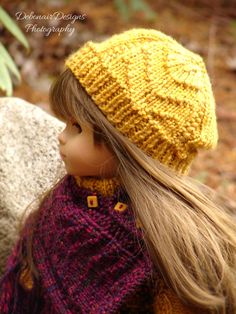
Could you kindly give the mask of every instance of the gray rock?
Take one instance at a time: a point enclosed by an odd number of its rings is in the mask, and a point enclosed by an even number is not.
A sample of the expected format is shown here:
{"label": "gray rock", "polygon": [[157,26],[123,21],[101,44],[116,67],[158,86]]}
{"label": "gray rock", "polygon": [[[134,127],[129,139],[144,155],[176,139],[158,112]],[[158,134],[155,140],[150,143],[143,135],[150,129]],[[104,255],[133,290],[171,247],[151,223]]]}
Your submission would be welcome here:
{"label": "gray rock", "polygon": [[2,273],[8,256],[17,238],[17,231],[19,219],[25,211],[26,207],[33,201],[42,193],[49,189],[55,182],[65,174],[65,169],[60,157],[58,149],[58,143],[57,134],[64,128],[64,124],[60,121],[39,108],[21,99],[12,97],[4,97],[0,99],[0,274]]}

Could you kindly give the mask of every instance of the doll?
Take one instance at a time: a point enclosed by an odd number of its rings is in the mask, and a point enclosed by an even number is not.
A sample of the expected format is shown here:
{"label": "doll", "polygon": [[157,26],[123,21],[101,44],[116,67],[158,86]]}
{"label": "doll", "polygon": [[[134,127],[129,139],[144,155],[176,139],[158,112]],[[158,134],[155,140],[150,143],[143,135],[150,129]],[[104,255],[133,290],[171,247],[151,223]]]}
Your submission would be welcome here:
{"label": "doll", "polygon": [[53,85],[50,92],[50,104],[55,116],[66,123],[66,127],[58,137],[60,153],[67,173],[42,199],[39,207],[28,216],[14,249],[8,260],[6,271],[0,282],[0,313],[41,313],[45,314],[106,313],[236,313],[236,231],[235,216],[219,203],[214,191],[187,176],[191,164],[199,149],[211,149],[216,147],[218,138],[214,99],[209,78],[202,58],[184,47],[172,38],[158,31],[149,29],[133,29],[115,35],[101,43],[88,42],[68,57],[65,63],[66,68]]}

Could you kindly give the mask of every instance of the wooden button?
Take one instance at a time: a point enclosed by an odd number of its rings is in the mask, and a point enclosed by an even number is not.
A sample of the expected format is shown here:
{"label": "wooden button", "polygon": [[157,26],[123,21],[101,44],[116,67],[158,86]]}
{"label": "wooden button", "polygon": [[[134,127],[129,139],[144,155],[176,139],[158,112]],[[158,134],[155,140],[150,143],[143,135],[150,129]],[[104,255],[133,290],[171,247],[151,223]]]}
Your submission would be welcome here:
{"label": "wooden button", "polygon": [[93,196],[88,196],[87,199],[87,204],[89,208],[94,208],[98,207],[98,200],[96,195],[91,195]]}
{"label": "wooden button", "polygon": [[119,202],[115,205],[114,209],[118,211],[123,212],[125,209],[126,211],[127,205],[126,204]]}

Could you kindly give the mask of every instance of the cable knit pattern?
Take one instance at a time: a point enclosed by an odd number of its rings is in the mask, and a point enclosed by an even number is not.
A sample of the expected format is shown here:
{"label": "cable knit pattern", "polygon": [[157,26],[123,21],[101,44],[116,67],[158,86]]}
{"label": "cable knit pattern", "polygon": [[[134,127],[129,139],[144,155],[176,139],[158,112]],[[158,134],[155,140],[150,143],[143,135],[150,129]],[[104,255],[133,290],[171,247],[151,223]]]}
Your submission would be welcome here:
{"label": "cable knit pattern", "polygon": [[88,42],[66,60],[66,65],[74,74],[110,122],[124,135],[149,155],[175,170],[181,173],[187,174],[191,162],[200,148],[208,149],[216,147],[218,137],[215,112],[215,103],[210,82],[203,59],[198,55],[185,48],[172,38],[158,31],[149,29],[132,29],[112,37],[101,43]]}
{"label": "cable knit pattern", "polygon": [[[26,264],[22,265],[19,260],[19,241],[16,245],[7,263],[7,269],[0,282],[0,314],[80,314],[107,314],[111,313],[122,314],[189,314],[196,313],[182,303],[171,289],[167,288],[150,259],[144,246],[142,230],[136,227],[135,218],[130,207],[128,197],[115,178],[111,179],[77,178],[67,174],[55,190],[52,198],[46,200],[41,208],[41,214],[34,236],[33,254],[35,263],[39,273],[39,280],[33,277]],[[97,195],[99,207],[92,209],[88,208],[86,198],[90,195]],[[114,209],[118,201],[128,205],[125,211],[120,212]],[[114,195],[106,192],[114,188]],[[101,186],[106,195],[104,196],[99,190]],[[25,249],[25,243],[23,239],[23,246]],[[105,185],[109,190],[104,190]],[[29,229],[32,224],[28,223]]]}
{"label": "cable knit pattern", "polygon": [[[113,195],[104,196],[98,191],[78,186],[74,177],[70,175],[66,175],[62,182],[55,190],[52,198],[47,199],[41,208],[41,213],[34,236],[33,251],[34,260],[40,275],[40,283],[34,278],[30,278],[25,266],[20,265],[16,248],[8,263],[6,272],[0,284],[0,314],[20,314],[33,313],[32,306],[38,306],[36,313],[62,313],[66,314],[89,313],[117,313],[122,310],[126,299],[143,287],[141,297],[135,305],[142,310],[141,300],[146,313],[152,313],[147,311],[147,307],[152,307],[151,292],[144,294],[144,290],[149,291],[150,279],[153,272],[153,265],[144,248],[141,229],[136,228],[134,216],[130,207],[121,212],[114,209],[117,202],[129,204],[129,200],[127,195],[119,185]],[[86,199],[90,194],[97,195],[99,207],[92,209],[88,208]],[[37,295],[38,286],[42,287],[42,296]],[[33,282],[32,290],[29,285]],[[118,184],[114,180],[114,187]],[[29,229],[32,224],[28,223]]]}

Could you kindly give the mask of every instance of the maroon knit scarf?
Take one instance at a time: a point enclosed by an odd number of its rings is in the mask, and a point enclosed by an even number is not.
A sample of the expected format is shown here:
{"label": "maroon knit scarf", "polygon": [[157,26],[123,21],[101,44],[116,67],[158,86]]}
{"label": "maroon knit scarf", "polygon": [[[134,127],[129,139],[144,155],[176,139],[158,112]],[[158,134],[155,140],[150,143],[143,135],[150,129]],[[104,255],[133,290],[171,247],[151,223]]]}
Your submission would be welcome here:
{"label": "maroon knit scarf", "polygon": [[[18,282],[20,265],[17,256],[17,245],[8,262],[7,269],[0,283],[0,314],[53,313],[73,314],[82,313],[101,314],[118,313],[127,299],[138,291],[149,282],[153,274],[153,265],[144,247],[141,230],[136,228],[134,216],[130,207],[122,212],[113,209],[118,202],[129,204],[128,197],[121,187],[117,188],[113,196],[104,196],[99,193],[77,185],[74,176],[66,175],[62,182],[55,190],[52,198],[46,200],[41,209],[41,213],[34,236],[33,247],[33,257],[40,276],[40,282],[34,281],[34,288],[30,291],[25,291]],[[98,200],[98,208],[88,208],[87,199],[89,195],[96,195]],[[40,285],[43,292],[41,300],[38,296],[36,287]],[[140,310],[140,313],[147,313]]]}

